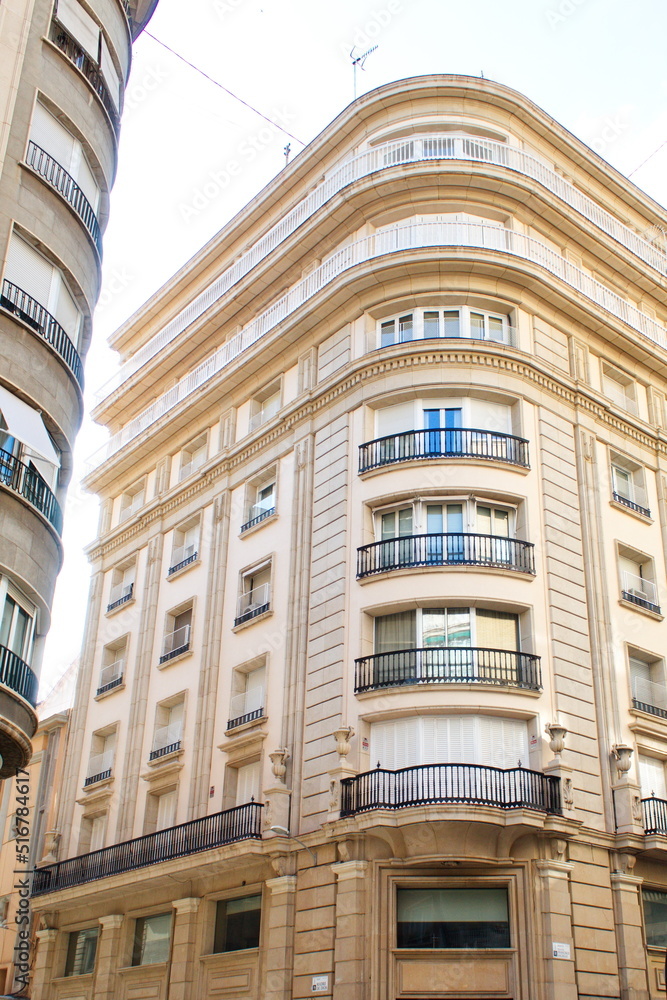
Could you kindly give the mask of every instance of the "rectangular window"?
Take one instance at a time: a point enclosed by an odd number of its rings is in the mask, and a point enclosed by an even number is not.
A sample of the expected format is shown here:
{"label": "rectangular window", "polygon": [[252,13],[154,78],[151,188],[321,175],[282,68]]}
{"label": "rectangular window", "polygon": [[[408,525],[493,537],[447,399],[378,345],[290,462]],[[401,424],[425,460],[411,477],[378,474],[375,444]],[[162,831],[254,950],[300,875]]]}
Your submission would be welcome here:
{"label": "rectangular window", "polygon": [[179,479],[180,482],[198,470],[206,462],[208,449],[207,435],[203,434],[186,446],[181,453]]}
{"label": "rectangular window", "polygon": [[245,521],[241,528],[241,532],[245,531],[274,514],[276,510],[276,481],[273,477],[249,484],[247,495]]}
{"label": "rectangular window", "polygon": [[642,796],[646,798],[655,796],[659,800],[667,800],[667,785],[665,773],[665,761],[640,754],[638,756],[638,763]]}
{"label": "rectangular window", "polygon": [[265,566],[254,569],[244,574],[241,580],[241,593],[239,597],[235,622],[235,626],[258,616],[269,610],[271,598],[271,565]]}
{"label": "rectangular window", "polygon": [[134,588],[136,572],[136,564],[133,560],[132,562],[115,568],[112,573],[111,584],[107,608],[107,612],[114,610],[133,599],[134,595]]}
{"label": "rectangular window", "polygon": [[658,589],[654,577],[654,566],[652,561],[641,554],[624,547],[619,550],[619,566],[621,578],[622,598],[645,609],[660,613]]}
{"label": "rectangular window", "polygon": [[171,912],[136,919],[132,959],[131,966],[138,966],[167,961],[169,954],[172,916]]}
{"label": "rectangular window", "polygon": [[157,807],[156,830],[170,829],[175,824],[177,800],[177,790],[173,789],[157,796]]}
{"label": "rectangular window", "polygon": [[200,519],[198,518],[174,530],[172,554],[168,574],[171,575],[191,564],[197,560],[199,553],[200,529]]}
{"label": "rectangular window", "polygon": [[99,205],[100,190],[81,144],[39,100],[35,106],[30,133],[30,138],[33,143],[47,154],[69,173],[84,194],[95,214]]}
{"label": "rectangular window", "polygon": [[[46,310],[63,329],[77,349],[82,315],[61,271],[24,240],[12,233],[4,277],[3,295],[12,302],[16,303],[25,315],[31,316],[38,324],[43,322],[34,308],[17,295],[23,292]],[[14,288],[8,288],[6,283],[10,283]]]}
{"label": "rectangular window", "polygon": [[623,373],[603,363],[602,368],[602,390],[605,395],[621,408],[636,415],[638,411],[635,383]]}
{"label": "rectangular window", "polygon": [[263,716],[265,709],[266,668],[264,665],[248,672],[236,671],[235,684],[237,693],[232,696],[230,703],[229,717],[227,728],[232,728]]}
{"label": "rectangular window", "polygon": [[99,935],[99,926],[76,931],[69,934],[66,962],[64,975],[67,977],[91,974],[94,970],[96,953]]}
{"label": "rectangular window", "polygon": [[664,670],[662,660],[647,660],[631,654],[629,660],[631,682],[634,707],[667,718],[667,691],[664,681]]}
{"label": "rectangular window", "polygon": [[261,766],[260,761],[256,761],[237,768],[236,781],[236,806],[244,805],[253,801],[257,802],[260,797]]}
{"label": "rectangular window", "polygon": [[259,947],[260,926],[261,918],[261,895],[256,895],[235,899],[218,901],[216,911],[215,933],[213,951],[217,953],[234,951],[255,948]]}
{"label": "rectangular window", "polygon": [[34,608],[26,602],[20,601],[17,593],[12,587],[12,592],[6,591],[0,619],[0,645],[9,650],[25,662],[29,663],[31,658],[34,616]]}
{"label": "rectangular window", "polygon": [[618,503],[636,512],[650,517],[650,512],[642,467],[619,455],[611,454],[611,474],[612,498]]}
{"label": "rectangular window", "polygon": [[397,891],[397,947],[402,948],[468,949],[510,948],[509,916],[507,892],[505,888],[425,889],[399,889]]}
{"label": "rectangular window", "polygon": [[163,640],[162,652],[158,662],[163,663],[189,650],[191,645],[191,633],[193,608],[189,607],[178,609],[167,615],[166,630]]}
{"label": "rectangular window", "polygon": [[127,636],[109,645],[104,647],[102,655],[102,664],[98,682],[97,695],[101,694],[120,686],[124,677],[127,652]]}
{"label": "rectangular window", "polygon": [[281,404],[281,386],[280,382],[275,382],[263,390],[254,397],[251,402],[251,410],[249,427],[249,431],[252,431],[268,421],[279,412]]}
{"label": "rectangular window", "polygon": [[182,699],[175,702],[158,705],[152,749],[149,755],[150,760],[158,759],[169,753],[175,752],[181,748],[184,722],[184,703]]}
{"label": "rectangular window", "polygon": [[143,505],[145,501],[145,481],[141,480],[130,487],[121,495],[120,510],[120,520],[121,522],[133,516]]}
{"label": "rectangular window", "polygon": [[642,896],[647,945],[651,947],[667,948],[667,892],[644,888],[642,888]]}
{"label": "rectangular window", "polygon": [[87,773],[84,784],[86,786],[109,778],[112,773],[114,762],[117,731],[113,730],[93,734]]}

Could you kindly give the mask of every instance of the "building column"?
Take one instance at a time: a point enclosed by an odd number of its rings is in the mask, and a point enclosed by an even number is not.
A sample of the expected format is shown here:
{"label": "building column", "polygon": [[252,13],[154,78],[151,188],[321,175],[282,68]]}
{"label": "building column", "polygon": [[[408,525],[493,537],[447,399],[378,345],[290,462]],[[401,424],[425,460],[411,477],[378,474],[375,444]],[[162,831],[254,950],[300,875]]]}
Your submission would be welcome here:
{"label": "building column", "polygon": [[569,876],[574,867],[573,863],[560,860],[537,860],[535,864],[541,883],[539,889],[543,944],[542,948],[544,981],[545,986],[544,997],[548,1000],[577,1000],[578,994],[576,979],[574,943],[572,929],[571,900],[569,888]]}
{"label": "building column", "polygon": [[121,931],[124,920],[123,914],[102,915],[98,919],[101,931],[97,949],[95,982],[94,991],[95,1000],[114,1000],[116,993],[116,969],[124,964],[121,954]]}
{"label": "building column", "polygon": [[36,931],[36,937],[38,944],[31,981],[32,996],[38,1000],[47,1000],[49,994],[47,992],[49,985],[55,977],[54,963],[56,944],[59,932],[57,929],[44,929]]}
{"label": "building column", "polygon": [[[650,995],[647,978],[646,955],[643,941],[640,890],[643,879],[632,875],[629,871],[613,871],[610,876],[612,890],[621,994],[621,1000],[648,1000]],[[636,858],[624,855],[627,870],[633,867]]]}
{"label": "building column", "polygon": [[265,935],[265,961],[263,979],[262,1000],[291,1000],[293,968],[295,905],[297,879],[296,875],[286,875],[267,880],[265,884],[270,894],[269,910]]}
{"label": "building column", "polygon": [[197,995],[197,971],[195,967],[195,951],[197,927],[197,917],[201,901],[199,898],[183,898],[172,902],[175,913],[172,952],[169,979],[169,1000],[189,1000]]}
{"label": "building column", "polygon": [[336,926],[334,952],[334,975],[333,1000],[363,1000],[366,994],[366,973],[365,969],[366,949],[365,925],[366,909],[366,894],[368,862],[351,860],[332,864],[331,868],[337,879],[336,906]]}

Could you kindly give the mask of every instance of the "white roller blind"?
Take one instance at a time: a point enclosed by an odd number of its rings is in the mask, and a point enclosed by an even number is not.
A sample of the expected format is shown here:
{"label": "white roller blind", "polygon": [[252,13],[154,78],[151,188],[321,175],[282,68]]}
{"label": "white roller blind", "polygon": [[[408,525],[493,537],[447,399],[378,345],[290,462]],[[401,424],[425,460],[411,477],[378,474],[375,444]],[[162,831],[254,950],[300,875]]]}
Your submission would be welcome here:
{"label": "white roller blind", "polygon": [[92,852],[101,849],[104,845],[106,822],[106,815],[102,815],[92,818],[91,825],[90,850]]}
{"label": "white roller blind", "polygon": [[75,347],[78,347],[79,334],[81,315],[73,297],[66,286],[61,275],[57,272],[57,292],[52,307],[52,312],[55,318],[69,336]]}
{"label": "white roller blind", "polygon": [[87,159],[82,150],[75,178],[78,184],[94,212],[97,213],[99,205],[100,191],[99,187]]}
{"label": "white roller blind", "polygon": [[508,406],[480,399],[470,398],[471,426],[482,429],[500,433],[511,433],[511,412]]}
{"label": "white roller blind", "polygon": [[51,156],[66,170],[71,173],[72,164],[77,141],[71,134],[41,103],[37,101],[34,111],[30,134],[30,138],[41,148]]}
{"label": "white roller blind", "polygon": [[655,794],[656,798],[667,799],[667,787],[665,779],[665,767],[664,762],[655,758],[639,755],[638,760],[641,790],[644,797],[649,797]]}
{"label": "white roller blind", "polygon": [[5,274],[5,278],[17,286],[40,303],[44,308],[48,309],[50,301],[51,290],[55,269],[45,258],[14,233],[11,238]]}
{"label": "white roller blind", "polygon": [[448,763],[474,764],[504,768],[517,767],[519,760],[524,767],[528,767],[528,739],[527,726],[524,721],[490,716],[451,715],[392,720],[388,722],[376,723],[371,726],[371,760],[373,768],[379,762],[382,767],[393,770],[423,764]]}
{"label": "white roller blind", "polygon": [[377,411],[376,420],[376,427],[377,437],[408,431],[415,429],[414,404],[410,402],[383,408]]}
{"label": "white roller blind", "polygon": [[517,650],[517,630],[518,618],[515,614],[482,609],[478,609],[476,613],[476,645],[479,647],[492,649]]}
{"label": "white roller blind", "polygon": [[240,805],[248,803],[254,798],[255,802],[259,800],[260,780],[260,761],[237,768],[237,784],[236,805]]}
{"label": "white roller blind", "polygon": [[120,87],[119,78],[117,73],[107,44],[103,34],[101,37],[101,58],[100,62],[101,70],[115,108],[119,111],[120,103]]}
{"label": "white roller blind", "polygon": [[100,29],[93,19],[76,0],[57,0],[55,15],[56,19],[70,35],[97,64],[98,60]]}
{"label": "white roller blind", "polygon": [[177,798],[177,794],[176,790],[172,790],[162,794],[158,798],[158,804],[156,824],[156,830],[168,829],[174,825],[175,821]]}
{"label": "white roller blind", "polygon": [[60,459],[53,445],[39,413],[7,390],[0,386],[0,408],[11,436],[16,438],[29,449],[54,466],[59,467]]}

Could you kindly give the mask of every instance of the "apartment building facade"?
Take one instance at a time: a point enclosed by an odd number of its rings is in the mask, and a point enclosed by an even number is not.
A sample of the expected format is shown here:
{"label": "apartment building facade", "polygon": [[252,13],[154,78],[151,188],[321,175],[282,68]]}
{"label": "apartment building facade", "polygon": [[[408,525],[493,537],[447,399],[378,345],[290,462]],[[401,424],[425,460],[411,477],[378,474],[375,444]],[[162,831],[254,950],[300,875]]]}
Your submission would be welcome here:
{"label": "apartment building facade", "polygon": [[123,93],[130,66],[132,42],[153,11],[157,0],[23,0],[0,6],[0,724],[0,778],[27,764],[37,723],[35,708],[44,639],[48,630],[55,581],[62,562],[62,506],[71,472],[73,442],[82,418],[83,362],[90,342],[92,313],[100,291],[102,242],[115,170]]}
{"label": "apartment building facade", "polygon": [[390,84],[358,99],[112,338],[123,363],[95,414],[112,432],[86,481],[103,499],[99,537],[91,549],[90,609],[57,825],[58,858],[35,873],[33,908],[42,917],[33,993],[39,1000],[226,997],[276,1000],[321,994],[339,1000],[492,997],[520,1000],[648,999],[663,992],[667,929],[667,708],[664,654],[667,318],[665,212],[526,98],[489,80],[431,75]]}

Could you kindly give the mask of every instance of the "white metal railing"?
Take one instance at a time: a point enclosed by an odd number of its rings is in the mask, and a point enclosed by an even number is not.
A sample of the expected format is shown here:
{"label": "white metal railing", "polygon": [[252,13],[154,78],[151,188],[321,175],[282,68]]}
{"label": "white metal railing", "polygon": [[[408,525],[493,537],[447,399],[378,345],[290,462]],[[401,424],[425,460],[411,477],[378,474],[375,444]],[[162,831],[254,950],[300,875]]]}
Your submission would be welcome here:
{"label": "white metal railing", "polygon": [[202,315],[223,295],[323,205],[346,186],[367,175],[402,164],[440,159],[474,161],[504,167],[533,179],[661,274],[667,273],[667,254],[620,221],[537,157],[505,143],[460,136],[427,135],[383,144],[347,159],[332,169],[323,182],[289,212],[255,244],[197,296],[145,345],[132,355],[98,392],[98,401],[109,395]]}
{"label": "white metal railing", "polygon": [[643,578],[628,571],[622,571],[622,591],[634,597],[658,607],[659,603],[658,588],[654,582]]}
{"label": "white metal railing", "polygon": [[655,707],[663,711],[667,711],[667,690],[664,684],[657,683],[635,675],[632,679],[632,689],[635,700],[643,704]]}
{"label": "white metal railing", "polygon": [[634,504],[648,510],[648,498],[647,493],[644,487],[638,485],[631,481],[625,481],[613,476],[613,492],[628,500]]}
{"label": "white metal railing", "polygon": [[96,776],[112,769],[114,757],[114,749],[103,752],[99,754],[94,754],[90,757],[86,774],[86,778],[90,778]]}
{"label": "white metal railing", "polygon": [[162,657],[168,656],[176,650],[186,647],[189,643],[190,639],[190,632],[191,628],[190,624],[186,624],[165,635],[163,641]]}
{"label": "white metal railing", "polygon": [[[338,251],[239,332],[219,347],[216,351],[110,438],[89,461],[89,472],[127,445],[219,373],[302,305],[346,270],[376,257],[376,236],[372,235],[352,243]],[[667,332],[665,328],[541,242],[518,232],[493,225],[465,222],[439,222],[435,223],[409,223],[395,227],[403,248],[441,248],[470,247],[498,250],[537,264],[662,348],[667,350]],[[411,233],[409,244],[403,231]],[[385,247],[387,231],[382,234]]]}
{"label": "white metal railing", "polygon": [[233,696],[230,700],[229,713],[230,720],[241,718],[246,715],[256,712],[264,708],[265,693],[263,687],[257,687]]}
{"label": "white metal railing", "polygon": [[119,659],[114,662],[103,667],[100,672],[98,688],[101,688],[114,683],[122,677],[124,672],[124,659]]}
{"label": "white metal railing", "polygon": [[253,431],[277,414],[280,408],[280,399],[272,402],[251,415],[249,421],[249,432]]}
{"label": "white metal railing", "polygon": [[237,611],[237,618],[240,618],[270,604],[270,584],[266,583],[256,587],[240,596],[238,600]]}
{"label": "white metal railing", "polygon": [[136,494],[132,499],[130,503],[121,508],[119,520],[123,521],[131,516],[140,509],[144,502],[144,494],[142,490],[141,492]]}
{"label": "white metal railing", "polygon": [[604,376],[602,385],[604,394],[621,408],[634,415],[638,415],[638,407],[636,399],[627,392],[622,385],[614,380]]}
{"label": "white metal railing", "polygon": [[108,604],[111,606],[131,596],[133,591],[134,583],[125,583],[125,582],[111,587],[110,591]]}
{"label": "white metal railing", "polygon": [[182,738],[182,721],[159,727],[155,731],[152,747],[152,753],[156,752],[180,742]]}

